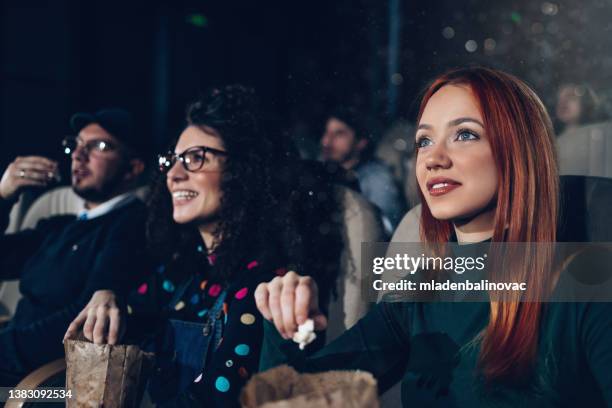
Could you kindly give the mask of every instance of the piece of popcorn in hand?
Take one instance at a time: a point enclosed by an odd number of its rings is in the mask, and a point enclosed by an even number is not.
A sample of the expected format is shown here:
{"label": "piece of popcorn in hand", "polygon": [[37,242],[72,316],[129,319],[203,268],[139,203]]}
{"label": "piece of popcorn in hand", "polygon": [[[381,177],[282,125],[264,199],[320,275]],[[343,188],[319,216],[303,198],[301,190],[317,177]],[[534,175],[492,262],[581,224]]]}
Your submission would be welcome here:
{"label": "piece of popcorn in hand", "polygon": [[316,339],[317,336],[314,332],[314,321],[311,319],[307,319],[304,323],[298,326],[298,331],[294,334],[293,339],[294,342],[299,343],[300,350],[304,350],[306,346]]}

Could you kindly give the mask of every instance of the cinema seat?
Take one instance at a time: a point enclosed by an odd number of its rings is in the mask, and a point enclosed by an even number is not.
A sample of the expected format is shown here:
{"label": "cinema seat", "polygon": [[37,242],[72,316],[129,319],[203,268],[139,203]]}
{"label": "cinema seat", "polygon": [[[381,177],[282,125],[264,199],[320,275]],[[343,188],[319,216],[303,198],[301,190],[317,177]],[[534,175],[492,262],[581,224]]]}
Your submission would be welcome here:
{"label": "cinema seat", "polygon": [[560,174],[565,175],[591,176],[598,177],[612,177],[612,122],[606,122],[577,127],[561,134],[556,141],[558,154]]}

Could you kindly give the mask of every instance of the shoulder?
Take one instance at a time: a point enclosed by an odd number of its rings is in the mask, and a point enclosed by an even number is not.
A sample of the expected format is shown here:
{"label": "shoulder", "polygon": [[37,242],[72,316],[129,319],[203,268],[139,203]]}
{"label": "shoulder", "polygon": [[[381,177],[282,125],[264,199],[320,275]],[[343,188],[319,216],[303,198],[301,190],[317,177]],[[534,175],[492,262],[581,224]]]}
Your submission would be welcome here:
{"label": "shoulder", "polygon": [[122,207],[114,210],[100,218],[100,224],[101,226],[117,233],[127,234],[131,236],[144,236],[145,230],[145,225],[147,214],[147,209],[144,203],[139,200],[135,200]]}
{"label": "shoulder", "polygon": [[390,167],[381,161],[377,159],[370,159],[362,164],[356,169],[360,179],[376,180],[393,181],[393,176]]}

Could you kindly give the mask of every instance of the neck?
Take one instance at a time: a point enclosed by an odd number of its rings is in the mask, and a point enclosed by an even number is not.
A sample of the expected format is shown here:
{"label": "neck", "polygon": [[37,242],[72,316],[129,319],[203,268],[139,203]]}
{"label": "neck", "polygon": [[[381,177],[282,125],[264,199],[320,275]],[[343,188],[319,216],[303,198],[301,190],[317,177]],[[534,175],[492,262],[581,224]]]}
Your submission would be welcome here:
{"label": "neck", "polygon": [[219,222],[210,222],[212,223],[201,224],[198,228],[208,252],[211,253],[214,251],[216,245],[214,233],[218,226]]}
{"label": "neck", "polygon": [[89,200],[85,200],[84,205],[87,210],[92,210],[102,204],[126,192],[128,190],[120,190],[114,194],[104,199],[94,200],[96,201]]}
{"label": "neck", "polygon": [[492,237],[494,232],[494,225],[495,209],[492,208],[473,217],[466,220],[457,220],[453,222],[455,233],[457,237],[457,241],[460,243],[472,243],[484,241]]}
{"label": "neck", "polygon": [[353,157],[341,163],[341,166],[346,170],[350,170],[357,166],[359,164],[360,160],[358,157]]}

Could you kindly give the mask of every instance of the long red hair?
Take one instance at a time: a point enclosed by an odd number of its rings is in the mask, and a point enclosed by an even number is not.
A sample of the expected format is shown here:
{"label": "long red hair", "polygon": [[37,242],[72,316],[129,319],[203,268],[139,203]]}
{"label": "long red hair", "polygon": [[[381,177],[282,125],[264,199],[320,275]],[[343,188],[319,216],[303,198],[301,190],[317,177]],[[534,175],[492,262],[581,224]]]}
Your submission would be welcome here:
{"label": "long red hair", "polygon": [[[509,74],[488,68],[475,67],[451,71],[437,78],[426,90],[420,106],[417,123],[421,120],[424,108],[433,94],[446,85],[460,85],[469,87],[478,102],[498,172],[498,187],[496,202],[493,242],[555,242],[558,210],[558,198],[559,182],[552,123],[541,100],[524,82]],[[522,381],[530,371],[536,358],[541,307],[541,301],[549,293],[553,279],[553,251],[539,251],[536,257],[525,256],[525,251],[511,261],[513,267],[490,270],[493,281],[527,282],[529,302],[521,302],[521,295],[506,293],[491,301],[489,323],[482,333],[479,367],[486,380]],[[452,222],[437,219],[433,217],[420,190],[422,205],[420,238],[425,242],[436,243],[448,241],[453,229]]]}

